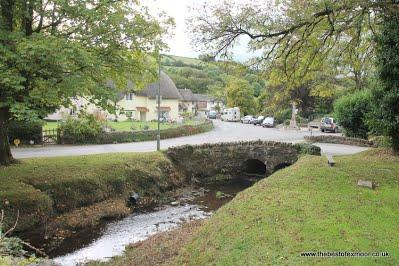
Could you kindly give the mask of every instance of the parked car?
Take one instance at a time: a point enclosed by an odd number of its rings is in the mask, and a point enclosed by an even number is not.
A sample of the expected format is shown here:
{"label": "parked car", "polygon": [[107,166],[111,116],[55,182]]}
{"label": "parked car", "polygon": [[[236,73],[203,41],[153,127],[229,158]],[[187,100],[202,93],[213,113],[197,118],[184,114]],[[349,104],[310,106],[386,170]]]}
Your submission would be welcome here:
{"label": "parked car", "polygon": [[256,125],[261,125],[263,121],[265,118],[264,116],[259,116],[258,118],[253,120],[252,125],[253,123],[256,127]]}
{"label": "parked car", "polygon": [[335,118],[327,117],[323,117],[320,123],[320,128],[321,132],[331,132],[338,133],[339,131],[339,127],[337,123],[334,119]]}
{"label": "parked car", "polygon": [[269,127],[271,128],[275,126],[275,121],[273,117],[267,117],[263,120],[262,125],[264,127]]}
{"label": "parked car", "polygon": [[209,120],[210,119],[216,119],[217,117],[217,112],[215,111],[210,111],[207,116]]}
{"label": "parked car", "polygon": [[246,115],[248,116],[243,116],[245,117],[241,118],[241,123],[248,124],[250,124],[253,119],[254,121],[255,117],[251,115]]}

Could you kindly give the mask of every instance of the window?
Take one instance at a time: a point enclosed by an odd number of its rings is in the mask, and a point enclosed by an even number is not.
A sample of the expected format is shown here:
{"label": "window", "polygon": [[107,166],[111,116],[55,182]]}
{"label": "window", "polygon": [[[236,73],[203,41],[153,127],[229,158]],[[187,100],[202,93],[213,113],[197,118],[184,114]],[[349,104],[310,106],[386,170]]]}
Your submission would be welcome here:
{"label": "window", "polygon": [[125,99],[128,101],[132,101],[134,98],[134,93],[128,93],[125,95]]}
{"label": "window", "polygon": [[131,111],[126,111],[126,117],[131,118],[132,118],[133,114],[133,112]]}

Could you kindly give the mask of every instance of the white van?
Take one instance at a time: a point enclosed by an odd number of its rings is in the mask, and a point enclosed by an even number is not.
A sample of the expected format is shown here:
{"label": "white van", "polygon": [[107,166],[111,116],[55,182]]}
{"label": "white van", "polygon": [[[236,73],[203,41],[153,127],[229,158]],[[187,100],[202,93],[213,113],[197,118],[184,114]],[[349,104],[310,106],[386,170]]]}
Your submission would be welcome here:
{"label": "white van", "polygon": [[224,110],[221,116],[221,120],[223,121],[234,122],[239,122],[240,120],[240,109],[237,107],[233,107],[235,108],[229,108]]}

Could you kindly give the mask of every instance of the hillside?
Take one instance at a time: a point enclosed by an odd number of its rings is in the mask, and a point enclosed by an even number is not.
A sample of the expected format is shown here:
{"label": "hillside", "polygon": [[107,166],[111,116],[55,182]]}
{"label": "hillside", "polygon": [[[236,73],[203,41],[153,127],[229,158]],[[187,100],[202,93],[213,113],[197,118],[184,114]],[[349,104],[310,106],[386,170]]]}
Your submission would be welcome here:
{"label": "hillside", "polygon": [[259,96],[260,92],[265,86],[265,82],[255,72],[250,70],[242,65],[234,62],[222,61],[212,61],[206,62],[198,59],[169,55],[163,55],[162,60],[162,68],[172,79],[178,88],[185,88],[190,89],[195,93],[208,94],[216,96],[223,99],[225,95],[225,87],[229,79],[234,78],[242,78],[248,81],[254,89],[254,95],[255,97]]}

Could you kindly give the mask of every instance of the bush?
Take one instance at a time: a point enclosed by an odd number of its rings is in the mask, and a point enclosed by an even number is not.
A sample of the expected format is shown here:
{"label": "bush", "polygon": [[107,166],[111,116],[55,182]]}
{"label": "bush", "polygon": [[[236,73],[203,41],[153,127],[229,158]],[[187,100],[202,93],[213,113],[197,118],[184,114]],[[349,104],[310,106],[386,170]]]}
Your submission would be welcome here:
{"label": "bush", "polygon": [[72,144],[94,143],[102,132],[102,123],[96,120],[93,115],[80,115],[79,119],[69,118],[65,122],[61,124],[60,128],[61,136],[60,141],[63,143]]}
{"label": "bush", "polygon": [[285,122],[286,120],[290,120],[292,115],[292,110],[291,108],[287,108],[287,109],[282,110],[276,113],[275,113],[274,117],[276,121],[276,123],[280,124]]}
{"label": "bush", "polygon": [[315,155],[320,156],[321,154],[321,148],[317,146],[307,143],[296,143],[298,144],[294,144],[294,146],[300,154],[306,155],[304,154],[311,155]]}
{"label": "bush", "polygon": [[384,148],[392,148],[392,141],[390,137],[384,136],[373,136],[369,138],[369,141],[373,143],[375,147]]}
{"label": "bush", "polygon": [[371,95],[369,91],[361,91],[344,97],[343,97],[336,101],[334,105],[334,115],[340,125],[341,125],[346,136],[367,139],[369,128],[367,123],[366,118],[371,109],[370,103],[371,101]]}
{"label": "bush", "polygon": [[21,144],[29,144],[29,143],[32,139],[36,145],[42,143],[42,129],[43,123],[40,121],[12,121],[9,123],[8,130],[8,135],[10,143],[13,143],[14,139],[18,139],[21,140]]}

